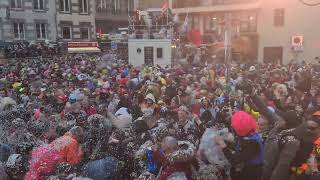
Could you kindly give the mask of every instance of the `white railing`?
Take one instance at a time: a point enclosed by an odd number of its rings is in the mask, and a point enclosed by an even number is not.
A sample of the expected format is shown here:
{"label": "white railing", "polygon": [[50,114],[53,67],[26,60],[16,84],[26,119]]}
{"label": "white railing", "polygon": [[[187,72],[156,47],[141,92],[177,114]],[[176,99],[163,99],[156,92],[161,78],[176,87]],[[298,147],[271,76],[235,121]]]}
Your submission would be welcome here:
{"label": "white railing", "polygon": [[173,37],[173,29],[171,25],[130,25],[129,27],[129,31],[128,35],[129,39],[172,39]]}

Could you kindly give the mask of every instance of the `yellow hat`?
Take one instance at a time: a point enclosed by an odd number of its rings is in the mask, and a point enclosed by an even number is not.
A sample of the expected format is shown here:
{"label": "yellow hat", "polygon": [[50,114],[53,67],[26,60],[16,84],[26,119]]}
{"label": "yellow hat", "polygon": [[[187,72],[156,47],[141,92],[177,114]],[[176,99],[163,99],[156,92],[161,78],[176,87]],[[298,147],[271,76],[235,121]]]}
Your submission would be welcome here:
{"label": "yellow hat", "polygon": [[162,85],[166,85],[167,84],[165,79],[163,78],[161,78],[160,81]]}
{"label": "yellow hat", "polygon": [[19,88],[22,84],[23,83],[16,82],[11,86],[15,89]]}

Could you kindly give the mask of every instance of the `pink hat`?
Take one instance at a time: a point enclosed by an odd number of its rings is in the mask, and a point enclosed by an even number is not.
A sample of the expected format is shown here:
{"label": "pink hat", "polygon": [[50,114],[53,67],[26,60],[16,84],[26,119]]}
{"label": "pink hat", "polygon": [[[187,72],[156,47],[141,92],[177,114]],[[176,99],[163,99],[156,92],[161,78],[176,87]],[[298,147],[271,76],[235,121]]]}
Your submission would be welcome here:
{"label": "pink hat", "polygon": [[245,136],[250,135],[250,134],[255,132],[256,130],[256,122],[253,117],[248,114],[248,113],[241,111],[239,111],[232,116],[231,121],[231,125],[239,137],[240,136]]}
{"label": "pink hat", "polygon": [[34,114],[33,115],[35,119],[39,119],[41,114],[41,112],[39,108],[38,108],[34,110]]}

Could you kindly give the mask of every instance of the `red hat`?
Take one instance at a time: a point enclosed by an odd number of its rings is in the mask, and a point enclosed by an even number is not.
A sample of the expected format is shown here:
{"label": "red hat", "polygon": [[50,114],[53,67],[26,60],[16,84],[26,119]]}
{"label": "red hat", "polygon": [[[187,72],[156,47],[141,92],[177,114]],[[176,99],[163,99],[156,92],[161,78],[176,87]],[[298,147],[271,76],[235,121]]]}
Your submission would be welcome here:
{"label": "red hat", "polygon": [[231,121],[231,125],[239,137],[240,136],[245,136],[250,135],[250,134],[255,132],[256,130],[256,122],[253,117],[248,114],[248,113],[241,111],[239,111],[232,116]]}
{"label": "red hat", "polygon": [[68,99],[69,98],[65,95],[61,95],[57,97],[58,99],[64,102],[66,102]]}

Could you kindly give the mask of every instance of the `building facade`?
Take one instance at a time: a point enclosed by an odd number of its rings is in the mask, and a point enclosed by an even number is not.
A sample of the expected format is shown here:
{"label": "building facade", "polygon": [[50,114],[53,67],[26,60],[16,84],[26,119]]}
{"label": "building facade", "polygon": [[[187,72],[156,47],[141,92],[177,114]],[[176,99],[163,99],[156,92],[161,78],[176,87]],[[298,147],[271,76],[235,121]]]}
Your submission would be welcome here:
{"label": "building facade", "polygon": [[95,6],[94,1],[90,0],[55,0],[56,13],[57,35],[57,41],[91,41],[96,39],[95,15]]}
{"label": "building facade", "polygon": [[[320,27],[320,6],[309,6],[302,3],[298,0],[290,0],[272,1],[262,0],[260,6],[258,21],[259,43],[259,60],[269,61],[275,58],[284,63],[288,63],[290,61],[295,59],[300,60],[304,60],[308,62],[317,63],[316,57],[320,57],[320,35],[319,31]],[[303,40],[301,44],[302,46],[297,49],[292,46],[292,40],[294,36],[301,36]],[[311,0],[305,1],[306,2],[317,2]]]}
{"label": "building facade", "polygon": [[95,23],[97,28],[97,32],[104,33],[108,33],[114,31],[115,31],[119,28],[127,28],[129,25],[129,16],[134,12],[135,8],[135,1],[133,0],[95,0],[96,14],[95,19]]}
{"label": "building facade", "polygon": [[[229,13],[231,14],[232,26],[231,30],[251,44],[251,47],[255,47],[254,53],[252,53],[251,60],[255,60],[269,62],[278,62],[287,63],[294,59],[302,59],[310,62],[314,62],[316,57],[320,56],[319,52],[320,44],[320,36],[318,32],[320,10],[320,6],[308,6],[302,3],[298,0],[283,0],[279,1],[261,0],[174,0],[170,0],[170,6],[175,14],[180,15],[180,21],[184,21],[188,13],[188,21],[189,29],[194,27],[199,29],[202,34],[213,33],[222,35],[226,27],[225,23]],[[299,36],[303,38],[302,46],[297,49],[292,46],[292,37]]]}
{"label": "building facade", "polygon": [[51,8],[56,4],[51,0],[0,0],[0,40],[10,41],[21,40],[25,40],[29,41],[34,40],[41,41],[46,40],[56,40],[56,33],[55,12],[55,8]]}
{"label": "building facade", "polygon": [[142,10],[147,10],[149,8],[161,8],[162,6],[167,0],[139,0],[137,3],[137,9]]}
{"label": "building facade", "polygon": [[248,45],[246,54],[245,59],[256,60],[258,57],[258,44],[257,21],[259,9],[259,0],[199,0],[195,1],[191,0],[170,0],[170,8],[172,8],[174,14],[178,14],[181,24],[187,19],[188,31],[194,28],[199,30],[202,35],[206,36],[204,43],[208,43],[217,41],[221,41],[224,37],[224,33],[227,27],[227,21],[231,21],[232,26],[231,30],[234,37],[236,37],[238,42],[245,42],[250,45]]}

